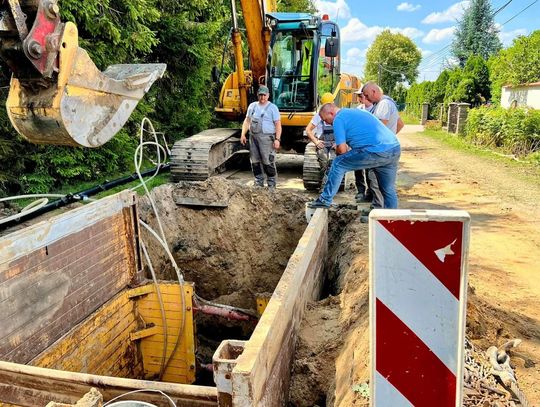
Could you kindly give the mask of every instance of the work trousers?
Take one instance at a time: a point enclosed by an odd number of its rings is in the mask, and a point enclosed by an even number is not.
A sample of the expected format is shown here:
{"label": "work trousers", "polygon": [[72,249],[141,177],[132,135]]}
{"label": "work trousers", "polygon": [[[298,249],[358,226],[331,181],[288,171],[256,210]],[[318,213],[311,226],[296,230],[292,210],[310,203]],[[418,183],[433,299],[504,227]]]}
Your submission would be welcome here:
{"label": "work trousers", "polygon": [[372,201],[371,206],[373,208],[382,208],[384,204],[383,196],[379,188],[377,177],[375,171],[368,169],[363,170],[359,170],[355,171],[355,181],[358,192],[360,194],[365,198],[366,197]]}
{"label": "work trousers", "polygon": [[276,151],[273,146],[275,135],[266,133],[250,133],[250,159],[253,173],[255,180],[255,185],[262,187],[264,186],[265,174],[266,176],[268,187],[275,188],[276,184],[277,172],[275,161]]}
{"label": "work trousers", "polygon": [[335,149],[331,147],[324,147],[316,150],[320,170],[321,188],[323,188],[326,183],[328,174],[328,170],[333,160],[336,156]]}
{"label": "work trousers", "polygon": [[371,169],[375,172],[384,201],[384,208],[397,208],[398,204],[398,199],[395,186],[398,166],[401,150],[399,145],[387,151],[375,153],[356,148],[336,157],[333,162],[329,171],[326,184],[319,198],[319,200],[328,205],[332,203],[333,198],[338,191],[343,178],[346,172],[364,169]]}

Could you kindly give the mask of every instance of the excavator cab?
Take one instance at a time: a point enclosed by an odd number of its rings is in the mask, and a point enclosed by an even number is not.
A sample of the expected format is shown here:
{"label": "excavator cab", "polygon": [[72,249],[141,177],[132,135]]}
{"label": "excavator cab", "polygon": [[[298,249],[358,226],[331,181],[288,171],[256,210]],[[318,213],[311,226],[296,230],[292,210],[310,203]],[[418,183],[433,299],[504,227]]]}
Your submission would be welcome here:
{"label": "excavator cab", "polygon": [[272,100],[282,112],[314,112],[318,105],[318,100],[321,95],[328,92],[333,93],[340,80],[338,47],[339,43],[339,32],[336,24],[329,21],[322,21],[317,17],[302,13],[276,13],[269,15],[273,22],[271,47],[272,51],[269,56],[270,68],[268,81],[270,85]]}
{"label": "excavator cab", "polygon": [[149,89],[155,80],[162,76],[166,68],[166,64],[124,64],[109,66],[103,73],[98,69],[85,50],[78,46],[78,34],[76,26],[72,22],[62,23],[59,16],[59,10],[56,0],[11,0],[0,5],[0,56],[13,72],[7,102],[8,115],[14,127],[25,138],[32,143],[89,147],[99,147],[108,141],[122,128],[139,101]]}

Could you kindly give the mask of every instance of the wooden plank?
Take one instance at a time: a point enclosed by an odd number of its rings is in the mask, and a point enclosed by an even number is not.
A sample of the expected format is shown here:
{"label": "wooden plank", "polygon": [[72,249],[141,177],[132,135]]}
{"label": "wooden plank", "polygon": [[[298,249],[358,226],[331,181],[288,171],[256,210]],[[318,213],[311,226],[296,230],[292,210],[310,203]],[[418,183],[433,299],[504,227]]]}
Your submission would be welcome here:
{"label": "wooden plank", "polygon": [[80,343],[88,342],[90,337],[96,330],[105,325],[115,325],[124,318],[133,308],[133,304],[127,300],[125,295],[121,294],[106,305],[106,309],[95,312],[89,320],[76,327],[62,339],[32,360],[30,363],[35,366],[56,368],[55,364],[70,356]]}
{"label": "wooden plank", "polygon": [[[11,403],[16,405],[33,407],[46,405],[48,401],[53,401],[75,404],[91,387],[95,387],[103,394],[106,401],[132,390],[145,389],[161,390],[172,398],[176,405],[184,407],[195,406],[217,406],[217,393],[215,387],[209,387],[128,379],[53,370],[5,362],[0,361],[0,402]],[[163,397],[155,393],[141,393],[140,400],[160,406],[169,406]]]}
{"label": "wooden plank", "polygon": [[[61,302],[71,292],[76,292],[77,287],[84,287],[94,279],[102,274],[102,270],[106,270],[115,266],[119,263],[123,266],[122,258],[118,256],[113,247],[108,247],[105,252],[109,254],[101,259],[96,260],[92,253],[83,257],[79,255],[75,258],[70,260],[73,262],[62,269],[51,271],[45,269],[40,273],[35,274],[28,278],[26,276],[18,282],[23,284],[15,284],[11,287],[4,287],[12,293],[11,297],[1,303],[0,319],[7,332],[13,332],[15,323],[5,324],[15,317],[20,319],[22,312],[29,321],[40,317],[39,311],[47,312],[45,305],[52,301]],[[24,304],[38,297],[42,299],[52,298],[49,302],[40,301],[40,307],[23,307],[21,300]],[[125,281],[130,277],[126,276]]]}
{"label": "wooden plank", "polygon": [[[66,302],[69,306],[64,306],[61,310],[68,308],[68,311],[62,314],[36,333],[32,336],[25,339],[21,336],[15,336],[10,340],[20,345],[2,357],[5,360],[26,363],[36,355],[44,350],[52,343],[66,333],[73,324],[69,321],[74,321],[78,323],[93,312],[110,298],[117,294],[123,283],[111,280],[111,276],[104,275],[93,283],[78,292],[79,297],[72,295],[66,298]],[[73,298],[80,298],[83,300],[69,308],[70,303]],[[28,331],[24,334],[28,335]]]}
{"label": "wooden plank", "polygon": [[157,333],[162,331],[162,329],[163,328],[154,326],[155,327],[152,327],[140,330],[130,333],[130,337],[129,335],[131,341],[135,341],[139,339],[146,338],[153,335],[157,334]]}
{"label": "wooden plank", "polygon": [[[63,335],[74,325],[81,321],[127,285],[136,273],[134,254],[133,222],[131,209],[116,206],[117,211],[109,215],[109,219],[99,219],[82,211],[78,215],[79,222],[88,226],[70,234],[58,233],[48,234],[48,229],[41,230],[42,238],[28,243],[35,251],[26,250],[25,254],[3,262],[3,278],[0,282],[0,325],[4,328],[0,334],[0,358],[26,363]],[[0,239],[0,251],[9,252],[13,246],[11,234]],[[37,247],[37,241],[48,244],[44,247]],[[5,268],[11,264],[13,269]]]}
{"label": "wooden plank", "polygon": [[2,237],[0,240],[0,270],[4,270],[4,265],[20,257],[51,244],[67,236],[84,229],[89,226],[105,218],[107,218],[121,211],[123,207],[134,205],[136,197],[136,193],[129,191],[123,191],[119,193],[99,200],[99,203],[92,203],[69,211],[41,222]]}
{"label": "wooden plank", "polygon": [[245,344],[243,353],[238,357],[236,365],[232,373],[233,395],[233,404],[240,407],[247,406],[274,406],[286,404],[291,363],[298,329],[307,302],[316,298],[321,284],[321,274],[327,250],[327,211],[317,210],[313,216],[287,266],[261,318],[249,340]]}

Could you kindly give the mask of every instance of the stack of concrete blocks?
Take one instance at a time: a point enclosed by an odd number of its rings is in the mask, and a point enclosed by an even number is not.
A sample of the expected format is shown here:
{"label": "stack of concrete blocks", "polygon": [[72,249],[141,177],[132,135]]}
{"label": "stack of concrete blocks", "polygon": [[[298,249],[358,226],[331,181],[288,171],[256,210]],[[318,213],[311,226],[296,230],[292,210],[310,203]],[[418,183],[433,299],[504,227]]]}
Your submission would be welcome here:
{"label": "stack of concrete blocks", "polygon": [[429,103],[424,103],[422,104],[421,123],[423,125],[425,125],[428,119],[429,107]]}
{"label": "stack of concrete blocks", "polygon": [[448,132],[456,134],[462,134],[464,131],[470,105],[469,103],[454,103],[449,103],[448,118]]}

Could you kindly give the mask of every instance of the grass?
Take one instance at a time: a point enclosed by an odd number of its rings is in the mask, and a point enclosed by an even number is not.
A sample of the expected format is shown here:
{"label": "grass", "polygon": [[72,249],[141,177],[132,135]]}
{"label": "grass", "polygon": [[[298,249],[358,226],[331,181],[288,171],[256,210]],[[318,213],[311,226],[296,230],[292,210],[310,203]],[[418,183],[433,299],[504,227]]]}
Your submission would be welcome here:
{"label": "grass", "polygon": [[[104,184],[110,181],[124,177],[131,174],[117,174],[113,176],[92,181],[87,181],[63,186],[60,190],[51,191],[50,194],[61,194],[63,195],[72,194],[92,188],[98,185]],[[91,199],[99,199],[119,192],[128,189],[136,187],[140,184],[140,180],[137,179],[126,184],[120,185],[92,196]],[[150,190],[160,185],[170,182],[170,173],[168,172],[158,174],[155,178],[154,178],[147,182],[147,188]],[[16,207],[22,208],[35,200],[36,199],[22,199],[11,202]],[[145,191],[142,186],[135,190],[140,195],[144,195]],[[56,200],[58,198],[49,198],[49,202]],[[147,176],[144,180],[148,180],[151,176]]]}
{"label": "grass", "polygon": [[441,142],[455,150],[464,151],[470,154],[500,163],[517,170],[526,178],[535,182],[540,182],[540,166],[537,160],[516,160],[509,156],[498,151],[492,150],[471,144],[465,137],[449,133],[443,130],[428,130],[418,133],[420,136],[426,136],[432,138]]}
{"label": "grass", "polygon": [[402,111],[401,113],[400,111],[400,116],[404,123],[405,124],[412,124],[416,125],[420,124],[420,119],[404,111]]}

